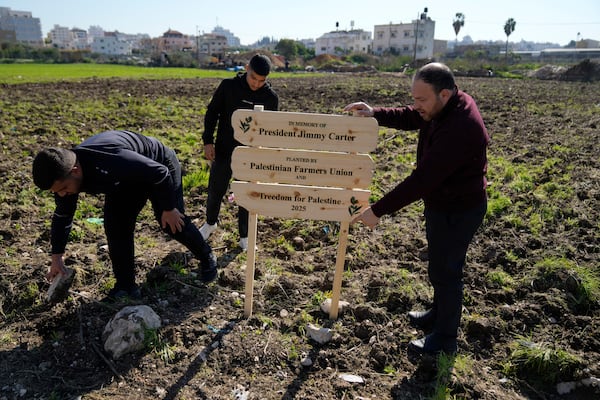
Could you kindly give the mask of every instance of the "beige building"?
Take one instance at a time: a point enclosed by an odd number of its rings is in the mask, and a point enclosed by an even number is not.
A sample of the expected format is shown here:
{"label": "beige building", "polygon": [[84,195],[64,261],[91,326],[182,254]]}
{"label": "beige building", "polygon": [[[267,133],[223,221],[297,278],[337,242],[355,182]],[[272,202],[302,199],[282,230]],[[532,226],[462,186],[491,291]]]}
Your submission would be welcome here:
{"label": "beige building", "polygon": [[417,60],[430,59],[434,56],[435,43],[434,39],[435,25],[435,21],[431,20],[424,11],[418,19],[414,20],[410,23],[405,23],[381,25],[376,25],[373,40],[373,53],[377,55],[389,54],[412,57]]}
{"label": "beige building", "polygon": [[371,32],[365,31],[361,29],[354,29],[349,31],[334,31],[327,33],[316,39],[315,44],[315,55],[327,54],[336,55],[342,55],[352,53],[363,53],[367,54],[371,52],[372,40]]}
{"label": "beige building", "polygon": [[211,33],[198,35],[198,59],[202,62],[217,62],[224,59],[226,50],[228,49],[228,42],[227,37],[220,35]]}
{"label": "beige building", "polygon": [[185,51],[192,50],[196,48],[196,44],[193,36],[185,35],[180,32],[175,30],[170,29],[164,33],[163,36],[157,39],[157,47],[160,52]]}

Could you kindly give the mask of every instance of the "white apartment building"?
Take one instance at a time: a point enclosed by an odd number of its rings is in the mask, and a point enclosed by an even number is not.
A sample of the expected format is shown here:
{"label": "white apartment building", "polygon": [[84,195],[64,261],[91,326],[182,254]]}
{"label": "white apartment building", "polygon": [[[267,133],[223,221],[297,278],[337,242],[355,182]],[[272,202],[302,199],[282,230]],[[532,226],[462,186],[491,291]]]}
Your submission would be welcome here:
{"label": "white apartment building", "polygon": [[419,19],[414,20],[410,23],[405,23],[381,25],[376,25],[373,40],[373,54],[377,55],[390,54],[404,56],[409,56],[416,60],[428,59],[433,58],[434,52],[434,43],[435,21],[431,20],[424,12]]}
{"label": "white apartment building", "polygon": [[104,30],[102,27],[95,25],[91,25],[88,29],[88,43],[91,45],[96,37],[100,38],[104,36]]}
{"label": "white apartment building", "polygon": [[[0,31],[14,32],[14,37],[17,42],[35,46],[41,46],[43,45],[40,19],[32,17],[32,13],[25,11],[17,11],[7,7],[0,7]],[[3,37],[7,37],[10,35],[3,35]]]}
{"label": "white apartment building", "polygon": [[307,49],[310,49],[315,50],[316,48],[316,40],[314,39],[310,39],[310,38],[308,39],[300,39],[299,42],[303,44]]}
{"label": "white apartment building", "polygon": [[119,38],[115,33],[105,32],[105,36],[101,37],[95,37],[93,43],[92,41],[91,50],[92,52],[107,55],[132,55],[132,45],[128,42]]}
{"label": "white apartment building", "polygon": [[315,44],[315,55],[325,54],[338,55],[342,55],[352,53],[370,53],[371,51],[372,41],[371,32],[360,29],[355,30],[345,31],[333,31],[325,34],[316,39]]}
{"label": "white apartment building", "polygon": [[73,50],[73,36],[70,28],[62,26],[55,24],[53,28],[48,33],[47,37],[51,44],[51,46],[61,49]]}
{"label": "white apartment building", "polygon": [[231,31],[220,26],[215,26],[212,31],[211,33],[218,36],[223,36],[227,39],[227,43],[228,47],[240,47],[241,43],[240,44],[240,39],[234,35]]}
{"label": "white apartment building", "polygon": [[72,48],[75,50],[89,50],[88,37],[87,31],[82,29],[76,28],[71,29],[72,43]]}

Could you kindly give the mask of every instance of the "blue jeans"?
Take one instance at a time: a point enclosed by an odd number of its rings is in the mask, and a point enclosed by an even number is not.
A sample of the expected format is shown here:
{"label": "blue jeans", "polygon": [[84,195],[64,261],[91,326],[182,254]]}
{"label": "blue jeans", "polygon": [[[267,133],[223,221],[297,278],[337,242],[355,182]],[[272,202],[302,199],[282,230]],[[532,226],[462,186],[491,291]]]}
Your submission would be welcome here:
{"label": "blue jeans", "polygon": [[475,233],[481,224],[485,215],[487,207],[487,201],[469,210],[454,212],[443,212],[425,209],[426,233],[428,245],[428,275],[434,290],[433,309],[436,314],[433,333],[449,339],[456,338],[461,316],[463,292],[463,268],[465,264],[467,249]]}

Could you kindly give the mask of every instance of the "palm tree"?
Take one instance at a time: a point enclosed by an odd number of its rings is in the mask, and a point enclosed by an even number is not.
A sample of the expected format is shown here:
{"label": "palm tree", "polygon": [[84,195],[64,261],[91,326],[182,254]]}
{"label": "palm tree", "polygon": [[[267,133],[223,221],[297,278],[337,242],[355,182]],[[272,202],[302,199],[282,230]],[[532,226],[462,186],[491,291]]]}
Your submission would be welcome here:
{"label": "palm tree", "polygon": [[452,24],[456,35],[456,44],[457,42],[457,36],[460,30],[464,25],[465,15],[461,13],[456,13],[455,17]]}
{"label": "palm tree", "polygon": [[510,35],[514,32],[516,24],[516,22],[513,18],[509,18],[505,23],[504,27],[504,31],[507,37],[505,53],[506,60],[508,56],[508,39]]}

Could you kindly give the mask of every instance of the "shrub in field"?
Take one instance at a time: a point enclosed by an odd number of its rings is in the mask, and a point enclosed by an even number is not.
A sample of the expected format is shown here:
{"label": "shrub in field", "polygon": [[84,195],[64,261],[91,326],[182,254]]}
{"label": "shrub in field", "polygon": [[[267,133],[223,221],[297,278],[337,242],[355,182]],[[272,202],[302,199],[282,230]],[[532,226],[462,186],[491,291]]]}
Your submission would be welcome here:
{"label": "shrub in field", "polygon": [[565,350],[553,348],[549,343],[536,343],[525,337],[519,336],[510,345],[511,353],[504,365],[504,372],[508,375],[516,376],[536,384],[542,385],[555,384],[562,381],[570,381],[575,380],[577,374],[583,364],[582,360],[578,357],[569,353]]}

